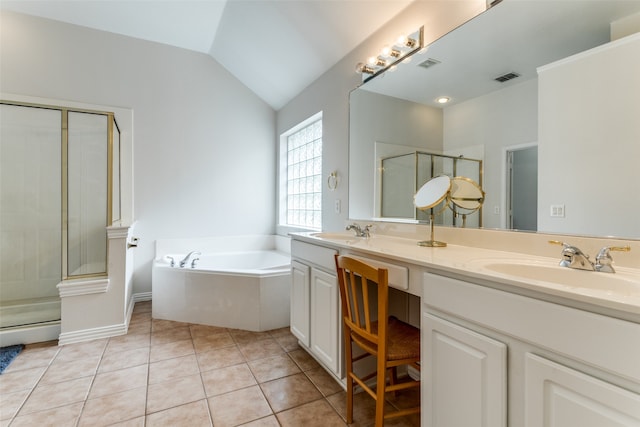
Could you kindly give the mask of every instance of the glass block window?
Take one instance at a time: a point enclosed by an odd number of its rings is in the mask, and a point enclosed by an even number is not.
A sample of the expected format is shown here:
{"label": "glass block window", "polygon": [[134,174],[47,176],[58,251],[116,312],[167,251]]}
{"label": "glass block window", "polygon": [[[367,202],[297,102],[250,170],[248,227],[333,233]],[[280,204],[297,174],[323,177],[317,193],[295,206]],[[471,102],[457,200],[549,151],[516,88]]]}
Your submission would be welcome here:
{"label": "glass block window", "polygon": [[286,224],[291,226],[315,229],[321,229],[322,199],[322,119],[318,119],[286,136],[287,162],[286,197]]}

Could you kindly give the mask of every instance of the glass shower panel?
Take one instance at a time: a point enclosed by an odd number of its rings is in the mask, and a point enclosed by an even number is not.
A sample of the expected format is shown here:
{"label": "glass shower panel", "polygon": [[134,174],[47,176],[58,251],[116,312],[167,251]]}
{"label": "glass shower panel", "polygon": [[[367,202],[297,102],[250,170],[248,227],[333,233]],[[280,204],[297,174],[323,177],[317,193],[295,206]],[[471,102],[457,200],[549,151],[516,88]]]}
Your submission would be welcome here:
{"label": "glass shower panel", "polygon": [[4,104],[0,105],[0,309],[0,324],[1,328],[51,321],[60,319],[60,302],[56,286],[62,279],[61,264],[62,253],[61,236],[61,191],[62,111],[53,109]]}
{"label": "glass shower panel", "polygon": [[[416,182],[416,188],[419,189],[434,176],[434,166],[433,155],[426,153],[416,152],[417,159]],[[415,215],[417,220],[424,221],[429,221],[431,211],[430,209],[425,211],[419,209],[415,209]]]}
{"label": "glass shower panel", "polygon": [[107,248],[106,227],[108,223],[108,124],[108,115],[68,111],[68,163],[67,167],[68,179],[67,210],[68,217],[67,240],[67,277],[101,274],[106,274],[106,252]]}
{"label": "glass shower panel", "polygon": [[381,204],[380,209],[382,217],[401,218],[414,218],[414,213],[413,196],[415,192],[415,155],[412,153],[408,154],[387,158],[381,160],[381,170],[383,175],[381,181]]}

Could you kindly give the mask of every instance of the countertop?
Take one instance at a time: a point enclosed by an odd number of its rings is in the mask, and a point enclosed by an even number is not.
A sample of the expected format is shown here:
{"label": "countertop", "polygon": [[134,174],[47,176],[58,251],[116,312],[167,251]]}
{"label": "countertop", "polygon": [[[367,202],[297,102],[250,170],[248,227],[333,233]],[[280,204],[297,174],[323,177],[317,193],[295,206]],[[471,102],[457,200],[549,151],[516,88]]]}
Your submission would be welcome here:
{"label": "countertop", "polygon": [[478,284],[490,286],[571,306],[640,323],[640,269],[616,267],[616,273],[606,273],[572,269],[558,266],[559,258],[542,257],[513,252],[449,244],[445,247],[434,248],[418,246],[418,240],[393,236],[375,234],[368,238],[360,238],[348,233],[299,232],[290,234],[292,239],[323,246],[349,250],[423,267],[426,271],[458,277]]}

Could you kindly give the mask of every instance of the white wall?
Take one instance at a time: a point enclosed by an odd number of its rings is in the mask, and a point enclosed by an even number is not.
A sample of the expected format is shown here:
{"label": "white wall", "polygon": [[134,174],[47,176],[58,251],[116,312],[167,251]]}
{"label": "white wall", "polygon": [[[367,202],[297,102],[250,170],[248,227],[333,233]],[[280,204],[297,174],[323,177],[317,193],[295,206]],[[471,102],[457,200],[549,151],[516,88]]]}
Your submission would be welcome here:
{"label": "white wall", "polygon": [[[638,182],[638,161],[640,157],[640,51],[640,33],[633,35],[562,60],[539,69],[539,163],[546,166],[538,175],[538,226],[543,231],[640,238]],[[549,217],[550,205],[565,205],[565,218]]]}
{"label": "white wall", "polygon": [[[349,179],[349,214],[352,219],[368,219],[372,217],[379,217],[379,206],[380,201],[376,194],[379,190],[379,181],[378,165],[380,154],[376,153],[374,143],[383,143],[400,146],[400,152],[405,153],[417,150],[442,153],[442,113],[441,109],[361,90],[352,93],[350,99],[353,107],[350,119],[351,124],[349,142],[350,158],[357,158],[358,162],[350,162]],[[413,212],[413,206],[411,202],[406,206],[409,212]],[[411,174],[411,180],[415,183],[416,177]],[[406,147],[413,147],[412,151]]]}
{"label": "white wall", "polygon": [[[425,28],[425,44],[431,42],[485,10],[486,4],[483,0],[462,0],[452,1],[430,0],[421,0],[415,2],[380,29],[365,42],[352,51],[284,107],[278,111],[276,128],[279,135],[319,111],[323,111],[323,177],[327,177],[334,169],[339,175],[339,185],[335,191],[325,191],[323,195],[323,229],[331,231],[344,229],[345,223],[351,214],[347,211],[349,192],[349,92],[361,84],[361,76],[355,73],[355,65],[378,51],[401,33],[411,33],[424,24]],[[342,208],[340,213],[334,213],[334,199],[340,199]]]}
{"label": "white wall", "polygon": [[151,261],[154,254],[154,241],[159,238],[274,233],[275,213],[275,112],[210,57],[203,54],[53,21],[3,11],[0,20],[0,88],[2,92],[39,97],[129,108],[133,110],[134,208],[137,235],[140,239],[135,258],[134,293],[151,291]]}
{"label": "white wall", "polygon": [[[457,150],[476,146],[484,147],[483,170],[484,168],[483,188],[486,193],[483,211],[483,228],[502,228],[506,226],[505,192],[506,188],[504,164],[505,158],[505,148],[537,142],[538,113],[537,108],[538,86],[536,79],[514,84],[502,89],[444,109],[444,152],[455,154]],[[497,205],[499,214],[493,212]]]}

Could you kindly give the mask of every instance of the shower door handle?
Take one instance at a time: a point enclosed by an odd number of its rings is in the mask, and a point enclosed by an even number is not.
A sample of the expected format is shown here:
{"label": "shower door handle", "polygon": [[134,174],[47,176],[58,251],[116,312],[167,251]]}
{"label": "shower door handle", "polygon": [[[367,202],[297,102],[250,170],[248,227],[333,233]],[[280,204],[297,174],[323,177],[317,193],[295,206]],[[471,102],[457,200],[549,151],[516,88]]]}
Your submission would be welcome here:
{"label": "shower door handle", "polygon": [[135,237],[131,239],[131,242],[128,242],[127,245],[127,249],[134,248],[136,248],[138,245],[139,238]]}

